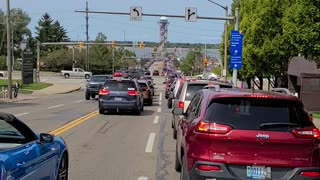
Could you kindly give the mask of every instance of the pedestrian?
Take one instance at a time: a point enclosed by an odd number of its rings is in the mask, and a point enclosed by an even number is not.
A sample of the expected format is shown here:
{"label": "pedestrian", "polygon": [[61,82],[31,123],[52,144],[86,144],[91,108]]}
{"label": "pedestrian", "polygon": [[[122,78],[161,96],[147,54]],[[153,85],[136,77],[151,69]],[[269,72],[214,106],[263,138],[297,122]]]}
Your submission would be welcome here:
{"label": "pedestrian", "polygon": [[19,89],[20,87],[20,85],[18,81],[16,81],[14,85],[14,98],[17,98]]}

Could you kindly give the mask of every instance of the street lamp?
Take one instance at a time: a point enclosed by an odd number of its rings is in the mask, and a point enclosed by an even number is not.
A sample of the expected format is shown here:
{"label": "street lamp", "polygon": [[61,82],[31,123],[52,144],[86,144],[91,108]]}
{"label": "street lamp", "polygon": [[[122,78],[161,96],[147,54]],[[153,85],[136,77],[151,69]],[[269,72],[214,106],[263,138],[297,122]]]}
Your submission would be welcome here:
{"label": "street lamp", "polygon": [[[227,20],[225,21],[224,30],[224,61],[223,70],[221,70],[222,72],[222,76],[226,77],[225,78],[225,81],[227,81],[227,44],[228,40],[227,36],[228,24]],[[207,0],[210,2],[224,9],[225,11],[226,18],[228,15],[228,6],[223,6],[211,0]],[[222,66],[221,67],[222,69]]]}

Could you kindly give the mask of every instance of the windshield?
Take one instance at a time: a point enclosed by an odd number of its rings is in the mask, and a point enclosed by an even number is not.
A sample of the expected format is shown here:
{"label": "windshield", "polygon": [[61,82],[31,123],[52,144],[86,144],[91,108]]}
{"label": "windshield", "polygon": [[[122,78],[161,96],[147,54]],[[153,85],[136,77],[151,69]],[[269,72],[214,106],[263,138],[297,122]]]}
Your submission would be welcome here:
{"label": "windshield", "polygon": [[191,101],[190,100],[193,98],[197,91],[198,91],[204,88],[207,84],[188,84],[187,87],[185,100]]}

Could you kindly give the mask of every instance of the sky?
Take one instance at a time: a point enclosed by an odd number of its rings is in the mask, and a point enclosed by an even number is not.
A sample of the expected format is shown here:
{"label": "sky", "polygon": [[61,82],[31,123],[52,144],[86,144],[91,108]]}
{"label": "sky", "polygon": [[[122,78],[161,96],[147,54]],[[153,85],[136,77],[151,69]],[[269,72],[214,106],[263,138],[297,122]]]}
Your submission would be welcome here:
{"label": "sky", "polygon": [[[85,40],[85,14],[81,13],[75,13],[75,10],[85,10],[85,0],[10,0],[11,8],[21,8],[32,18],[29,28],[34,33],[37,23],[43,14],[47,12],[51,16],[53,20],[58,20],[67,31],[70,38],[78,41]],[[134,41],[150,41],[159,42],[160,36],[159,17],[142,17],[142,21],[130,21],[130,16],[111,15],[99,14],[89,14],[89,39],[93,41],[100,31],[107,36],[108,40],[123,41],[121,40]],[[89,10],[96,11],[121,12],[130,13],[130,6],[141,6],[143,13],[151,14],[172,15],[180,15],[185,16],[185,7],[193,7],[197,8],[198,16],[219,17],[224,17],[226,11],[220,7],[205,0],[88,0]],[[186,19],[168,18],[170,23],[168,29],[168,41],[172,42],[193,43],[205,43],[216,44],[221,42],[224,25],[224,21],[218,20],[199,20],[196,22],[185,22]],[[213,0],[224,6],[231,6],[232,0]],[[6,0],[0,0],[0,9],[5,10],[6,4]]]}

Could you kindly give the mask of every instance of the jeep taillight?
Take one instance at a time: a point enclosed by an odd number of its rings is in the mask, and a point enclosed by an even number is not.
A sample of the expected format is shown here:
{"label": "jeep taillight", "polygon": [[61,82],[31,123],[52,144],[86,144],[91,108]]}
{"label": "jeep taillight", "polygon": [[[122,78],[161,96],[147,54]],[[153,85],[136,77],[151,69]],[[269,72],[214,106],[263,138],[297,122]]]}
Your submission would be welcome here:
{"label": "jeep taillight", "polygon": [[110,91],[106,89],[102,89],[99,91],[99,95],[106,95],[110,94]]}
{"label": "jeep taillight", "polygon": [[184,102],[178,102],[178,107],[180,108],[184,108]]}
{"label": "jeep taillight", "polygon": [[320,137],[320,132],[318,128],[305,128],[301,129],[295,129],[292,131],[295,136],[300,138],[311,139],[319,139]]}
{"label": "jeep taillight", "polygon": [[128,95],[135,96],[139,95],[139,92],[135,90],[129,90],[128,93]]}
{"label": "jeep taillight", "polygon": [[203,121],[199,123],[197,129],[198,132],[203,132],[217,134],[225,134],[229,132],[232,128],[229,126],[215,123],[205,122]]}

